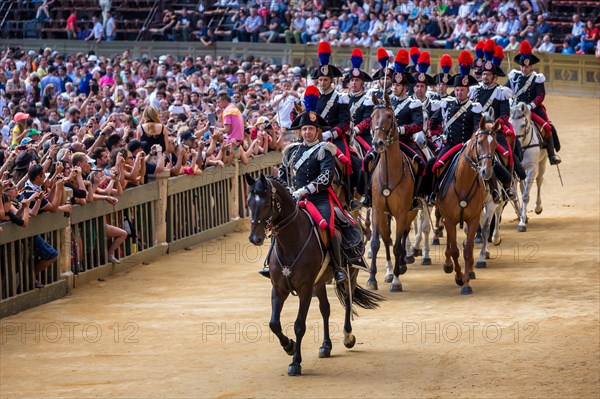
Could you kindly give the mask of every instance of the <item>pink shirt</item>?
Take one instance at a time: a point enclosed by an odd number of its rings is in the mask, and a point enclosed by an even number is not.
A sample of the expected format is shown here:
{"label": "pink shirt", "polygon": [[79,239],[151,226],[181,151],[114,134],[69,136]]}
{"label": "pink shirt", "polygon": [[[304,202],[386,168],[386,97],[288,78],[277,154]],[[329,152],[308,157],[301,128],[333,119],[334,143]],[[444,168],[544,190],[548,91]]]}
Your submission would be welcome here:
{"label": "pink shirt", "polygon": [[223,125],[231,125],[231,129],[228,135],[228,141],[231,141],[235,140],[239,142],[243,141],[244,129],[244,120],[242,115],[239,109],[235,105],[230,103],[223,111]]}
{"label": "pink shirt", "polygon": [[112,85],[111,86],[115,84],[114,77],[112,76],[105,75],[100,79],[99,84],[99,86],[110,85]]}

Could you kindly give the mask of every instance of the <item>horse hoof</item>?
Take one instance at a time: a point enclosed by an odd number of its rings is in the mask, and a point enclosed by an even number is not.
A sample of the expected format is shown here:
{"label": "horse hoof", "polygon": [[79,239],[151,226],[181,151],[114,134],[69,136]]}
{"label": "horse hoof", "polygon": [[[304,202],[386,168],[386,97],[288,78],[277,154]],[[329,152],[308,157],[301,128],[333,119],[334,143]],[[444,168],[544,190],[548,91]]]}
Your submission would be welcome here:
{"label": "horse hoof", "polygon": [[411,248],[412,252],[414,257],[418,257],[423,255],[423,253],[422,249],[418,248]]}
{"label": "horse hoof", "polygon": [[378,289],[378,285],[376,280],[368,280],[366,284],[366,286],[368,290],[377,291]]}
{"label": "horse hoof", "polygon": [[318,357],[321,358],[329,358],[331,355],[331,347],[325,346],[321,346],[319,350],[319,354]]}
{"label": "horse hoof", "polygon": [[502,242],[502,238],[500,238],[498,239],[493,241],[493,245],[495,246],[499,246]]}
{"label": "horse hoof", "polygon": [[538,215],[542,213],[543,209],[542,207],[538,208],[536,206],[535,211],[535,213]]}
{"label": "horse hoof", "polygon": [[384,281],[386,283],[391,283],[393,280],[394,275],[390,274],[389,274],[385,276]]}
{"label": "horse hoof", "polygon": [[394,293],[395,292],[402,292],[402,285],[400,284],[392,284],[390,287],[390,292]]}
{"label": "horse hoof", "polygon": [[461,289],[461,295],[472,295],[473,293],[473,291],[471,287],[469,286],[463,286]]}
{"label": "horse hoof", "polygon": [[[407,267],[405,263],[404,265],[400,265],[399,268],[399,274],[402,275],[406,273],[407,271]],[[414,260],[413,258],[413,262],[414,264]]]}
{"label": "horse hoof", "polygon": [[404,257],[405,261],[407,264],[411,264],[415,262],[415,257],[413,255],[409,255]]}
{"label": "horse hoof", "polygon": [[518,228],[518,232],[526,232],[526,228],[527,229],[525,225],[519,225]]}
{"label": "horse hoof", "polygon": [[432,261],[431,258],[427,257],[424,257],[421,262],[421,265],[432,265]]}
{"label": "horse hoof", "polygon": [[443,265],[443,269],[445,273],[449,274],[452,273],[453,269],[453,266],[451,265]]}
{"label": "horse hoof", "polygon": [[457,285],[462,287],[464,283],[462,279],[456,278],[455,277],[455,282]]}
{"label": "horse hoof", "polygon": [[487,265],[486,261],[477,261],[475,267],[478,268],[486,268],[487,266]]}
{"label": "horse hoof", "polygon": [[353,348],[355,346],[356,340],[355,336],[353,335],[351,335],[351,337],[350,341],[346,342],[344,342],[345,347],[348,348]]}
{"label": "horse hoof", "polygon": [[469,274],[469,279],[476,279],[476,275],[474,271],[470,271]]}
{"label": "horse hoof", "polygon": [[296,343],[291,339],[290,339],[288,344],[284,349],[284,350],[289,356],[293,356],[295,354],[296,350]]}
{"label": "horse hoof", "polygon": [[482,243],[482,239],[481,235],[476,235],[474,239],[474,243],[476,244],[480,244]]}
{"label": "horse hoof", "polygon": [[433,238],[431,242],[431,245],[440,245],[440,241],[439,238]]}
{"label": "horse hoof", "polygon": [[293,363],[289,365],[288,370],[288,375],[291,376],[298,376],[302,374],[301,372],[301,368],[302,369],[300,364],[295,364]]}

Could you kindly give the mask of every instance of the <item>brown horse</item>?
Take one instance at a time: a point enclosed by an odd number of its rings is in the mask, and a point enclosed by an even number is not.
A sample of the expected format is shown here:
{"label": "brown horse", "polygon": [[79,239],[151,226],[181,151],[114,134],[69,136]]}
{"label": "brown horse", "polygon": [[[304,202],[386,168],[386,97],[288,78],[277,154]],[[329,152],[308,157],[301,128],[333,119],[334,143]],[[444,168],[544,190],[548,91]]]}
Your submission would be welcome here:
{"label": "brown horse", "polygon": [[[371,250],[372,258],[370,278],[367,283],[368,288],[377,290],[377,284],[376,275],[377,271],[376,260],[380,245],[379,237],[382,237],[386,251],[386,275],[385,282],[391,282],[390,292],[402,292],[402,285],[398,277],[406,272],[406,240],[410,230],[411,224],[417,213],[411,210],[413,197],[414,179],[411,173],[412,164],[400,149],[399,134],[395,115],[388,96],[385,95],[383,104],[373,95],[374,108],[371,119],[371,129],[373,136],[373,148],[379,155],[379,160],[373,172],[372,179],[372,208],[373,230],[371,241]],[[396,225],[396,235],[393,248],[395,259],[395,265],[392,272],[390,249],[392,244],[391,233],[391,220],[389,216],[394,217]]]}
{"label": "brown horse", "polygon": [[[330,357],[332,346],[329,330],[330,305],[327,296],[325,284],[333,278],[332,268],[328,265],[330,256],[324,248],[328,247],[324,237],[319,235],[310,216],[298,207],[289,193],[278,181],[261,175],[259,179],[255,180],[249,175],[245,175],[248,188],[247,206],[251,213],[251,228],[249,240],[252,244],[259,246],[263,244],[268,229],[272,234],[272,245],[267,256],[272,286],[271,300],[272,304],[272,312],[269,326],[288,355],[293,356],[293,360],[288,369],[288,376],[301,375],[301,343],[306,330],[306,320],[313,293],[318,297],[320,311],[323,318],[324,339],[319,351],[319,357],[324,358]],[[347,264],[351,276],[345,284],[336,284],[336,294],[345,308],[345,319],[343,331],[343,343],[348,348],[352,348],[356,341],[352,331],[351,320],[354,304],[366,309],[375,309],[382,298],[356,285],[358,270]],[[280,320],[283,305],[290,293],[299,297],[299,310],[294,325],[296,342],[284,335]]]}
{"label": "brown horse", "polygon": [[[478,129],[467,142],[459,154],[456,166],[453,172],[449,170],[449,175],[444,177],[436,205],[441,213],[447,234],[444,268],[445,273],[452,273],[454,262],[455,280],[456,284],[461,286],[461,294],[467,295],[473,293],[472,289],[469,284],[470,279],[475,277],[473,267],[474,260],[473,255],[474,241],[484,204],[486,192],[485,187],[485,181],[491,177],[493,172],[493,161],[496,144],[495,134],[501,125],[499,121],[493,125],[485,122],[485,118],[482,118]],[[466,239],[463,252],[465,264],[465,272],[463,275],[459,262],[459,250],[457,244],[457,238],[456,223],[462,228],[466,222]]]}

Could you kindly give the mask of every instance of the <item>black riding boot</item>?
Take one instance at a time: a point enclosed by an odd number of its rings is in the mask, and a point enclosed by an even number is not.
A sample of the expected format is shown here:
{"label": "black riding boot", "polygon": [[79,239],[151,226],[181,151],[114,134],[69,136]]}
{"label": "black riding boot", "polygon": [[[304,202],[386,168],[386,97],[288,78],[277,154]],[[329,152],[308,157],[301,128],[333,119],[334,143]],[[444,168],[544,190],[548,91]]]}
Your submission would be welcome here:
{"label": "black riding boot", "polygon": [[551,134],[547,140],[546,144],[546,148],[548,155],[549,161],[551,165],[557,165],[561,163],[561,160],[559,156],[555,154],[555,145],[554,138]]}
{"label": "black riding boot", "polygon": [[364,198],[360,204],[364,207],[372,207],[372,195],[371,184],[372,186],[371,177],[371,164],[375,157],[372,151],[365,156],[364,161],[364,169],[363,173],[364,181]]}
{"label": "black riding boot", "polygon": [[337,284],[343,283],[347,278],[346,273],[344,272],[342,260],[341,249],[341,242],[339,234],[335,234],[331,237],[330,244],[330,252],[333,258],[332,262],[334,278]]}
{"label": "black riding boot", "polygon": [[561,146],[558,134],[557,133],[556,129],[553,124],[550,123],[550,126],[552,131],[552,135],[554,142],[554,148],[556,152],[559,152],[561,148]]}
{"label": "black riding boot", "polygon": [[413,196],[412,210],[421,210],[423,209],[422,204],[419,198],[420,190],[421,185],[423,180],[423,177],[421,173],[420,173],[415,176],[415,182]]}

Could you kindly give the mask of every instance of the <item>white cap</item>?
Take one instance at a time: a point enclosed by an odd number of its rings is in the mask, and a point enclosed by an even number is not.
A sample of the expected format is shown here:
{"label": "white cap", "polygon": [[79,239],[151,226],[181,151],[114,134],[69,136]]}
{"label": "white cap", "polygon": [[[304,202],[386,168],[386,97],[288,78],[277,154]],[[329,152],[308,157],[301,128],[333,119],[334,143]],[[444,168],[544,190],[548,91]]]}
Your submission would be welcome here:
{"label": "white cap", "polygon": [[92,54],[93,55],[88,56],[88,62],[96,62],[98,60],[97,56]]}
{"label": "white cap", "polygon": [[161,55],[159,58],[159,63],[163,63],[167,60],[167,56],[165,55]]}

